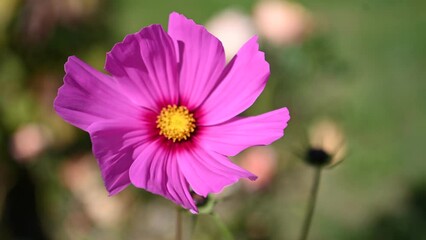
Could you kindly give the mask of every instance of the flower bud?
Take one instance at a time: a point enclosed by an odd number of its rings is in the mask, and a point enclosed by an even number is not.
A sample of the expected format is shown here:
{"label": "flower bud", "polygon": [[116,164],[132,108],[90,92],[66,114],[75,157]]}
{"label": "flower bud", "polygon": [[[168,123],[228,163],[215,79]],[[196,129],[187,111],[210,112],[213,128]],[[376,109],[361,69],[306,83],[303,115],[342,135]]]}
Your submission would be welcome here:
{"label": "flower bud", "polygon": [[309,137],[310,147],[306,153],[305,158],[306,162],[315,166],[327,166],[331,167],[339,163],[344,158],[346,151],[346,145],[343,131],[337,126],[337,124],[329,120],[323,120],[313,125],[309,132]]}

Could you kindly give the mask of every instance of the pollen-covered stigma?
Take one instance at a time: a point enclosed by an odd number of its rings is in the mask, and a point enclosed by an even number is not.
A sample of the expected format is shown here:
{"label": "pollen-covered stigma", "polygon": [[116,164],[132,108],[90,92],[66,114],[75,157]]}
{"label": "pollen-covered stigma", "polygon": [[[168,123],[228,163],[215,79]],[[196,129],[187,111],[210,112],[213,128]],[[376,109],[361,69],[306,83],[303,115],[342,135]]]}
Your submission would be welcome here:
{"label": "pollen-covered stigma", "polygon": [[195,130],[196,126],[195,123],[196,122],[194,117],[185,106],[168,105],[168,106],[163,108],[157,118],[157,127],[160,131],[159,130],[159,134],[174,142],[178,141],[187,140]]}

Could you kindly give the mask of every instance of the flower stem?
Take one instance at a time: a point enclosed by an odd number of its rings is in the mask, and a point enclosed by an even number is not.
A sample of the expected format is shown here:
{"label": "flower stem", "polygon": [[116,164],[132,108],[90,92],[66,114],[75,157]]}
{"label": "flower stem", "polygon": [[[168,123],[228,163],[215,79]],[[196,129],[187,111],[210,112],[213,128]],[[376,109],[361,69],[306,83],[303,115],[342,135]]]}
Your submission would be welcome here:
{"label": "flower stem", "polygon": [[175,208],[177,209],[176,218],[176,230],[175,239],[178,240],[182,240],[182,215],[181,211],[182,212],[180,208],[179,207]]}
{"label": "flower stem", "polygon": [[193,239],[194,233],[197,225],[198,219],[198,215],[194,214],[192,214],[191,219],[191,226],[190,239]]}
{"label": "flower stem", "polygon": [[234,240],[234,238],[232,234],[223,222],[222,220],[217,213],[214,212],[210,214],[212,215],[212,216],[222,235],[223,238],[221,239],[228,240]]}
{"label": "flower stem", "polygon": [[300,236],[300,240],[306,240],[308,237],[309,232],[312,221],[313,216],[316,204],[317,196],[318,194],[321,175],[321,171],[322,171],[321,167],[315,167],[315,173],[311,190],[309,198],[308,207],[306,215],[304,221],[301,234]]}

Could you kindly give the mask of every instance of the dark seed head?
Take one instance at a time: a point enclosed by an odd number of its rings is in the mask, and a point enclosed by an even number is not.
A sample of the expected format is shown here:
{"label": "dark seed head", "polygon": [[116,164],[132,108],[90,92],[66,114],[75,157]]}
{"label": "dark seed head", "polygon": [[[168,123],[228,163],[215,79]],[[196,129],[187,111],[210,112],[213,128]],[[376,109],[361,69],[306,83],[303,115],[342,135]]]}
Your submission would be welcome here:
{"label": "dark seed head", "polygon": [[330,154],[321,149],[311,148],[309,148],[306,154],[305,161],[309,164],[313,165],[317,167],[321,167],[329,164],[332,158],[331,158]]}

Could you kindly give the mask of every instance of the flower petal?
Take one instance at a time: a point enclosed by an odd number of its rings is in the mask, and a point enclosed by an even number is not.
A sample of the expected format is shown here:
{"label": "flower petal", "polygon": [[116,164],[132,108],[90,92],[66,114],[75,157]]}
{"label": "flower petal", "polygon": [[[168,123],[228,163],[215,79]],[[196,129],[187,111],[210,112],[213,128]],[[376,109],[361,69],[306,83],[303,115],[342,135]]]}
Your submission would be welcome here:
{"label": "flower petal", "polygon": [[59,90],[54,103],[54,107],[57,113],[66,121],[79,128],[86,130],[92,123],[108,119],[119,118],[130,118],[136,116],[139,110],[128,98],[117,91],[117,82],[109,76],[97,71],[76,57],[71,55],[65,65],[65,70],[66,74],[64,78],[64,84]]}
{"label": "flower petal", "polygon": [[113,75],[118,81],[122,89],[136,102],[141,105],[156,111],[161,107],[168,104],[178,104],[178,77],[176,55],[173,41],[160,25],[152,25],[142,29],[140,32],[126,36],[123,42],[117,43],[107,55],[105,69]]}
{"label": "flower petal", "polygon": [[221,81],[201,106],[196,117],[199,119],[199,124],[206,125],[212,125],[224,122],[239,114],[251,106],[263,90],[265,86],[270,73],[269,69],[269,65],[265,60],[264,53],[258,50],[257,37],[253,37],[241,48],[237,54],[226,67],[223,73]]}
{"label": "flower petal", "polygon": [[189,189],[189,184],[183,176],[179,168],[171,147],[162,139],[158,139],[145,146],[137,158],[135,162],[131,165],[129,173],[132,184],[138,187],[162,196],[171,200],[177,204],[189,209],[194,213],[198,212],[193,199],[190,194]]}
{"label": "flower petal", "polygon": [[93,152],[98,162],[104,182],[106,188],[111,196],[122,190],[130,184],[129,173],[129,168],[135,159],[137,154],[147,141],[152,140],[152,132],[148,123],[141,121],[134,120],[122,121],[111,120],[103,122],[98,122],[91,125],[88,130],[89,131],[92,143]]}
{"label": "flower petal", "polygon": [[282,108],[258,116],[242,118],[235,118],[229,121],[219,125],[204,127],[200,128],[197,137],[202,146],[222,154],[229,156],[233,156],[245,149],[251,146],[260,145],[268,145],[284,135],[284,131],[290,118],[289,112],[287,108]]}
{"label": "flower petal", "polygon": [[201,104],[216,85],[223,70],[225,65],[225,56],[222,44],[216,37],[211,34],[201,25],[196,24],[195,22],[178,13],[172,13],[169,18],[168,33],[176,42],[179,59],[180,73],[179,89],[180,93],[180,103],[190,109],[195,109]]}
{"label": "flower petal", "polygon": [[193,144],[184,144],[181,146],[185,149],[179,149],[176,154],[177,156],[177,160],[180,169],[194,191],[198,194],[205,197],[209,194],[221,192],[223,188],[236,182],[241,178],[248,178],[254,181],[257,177],[251,173],[241,168],[234,164],[225,156],[212,151],[207,151],[202,148],[197,147]]}

